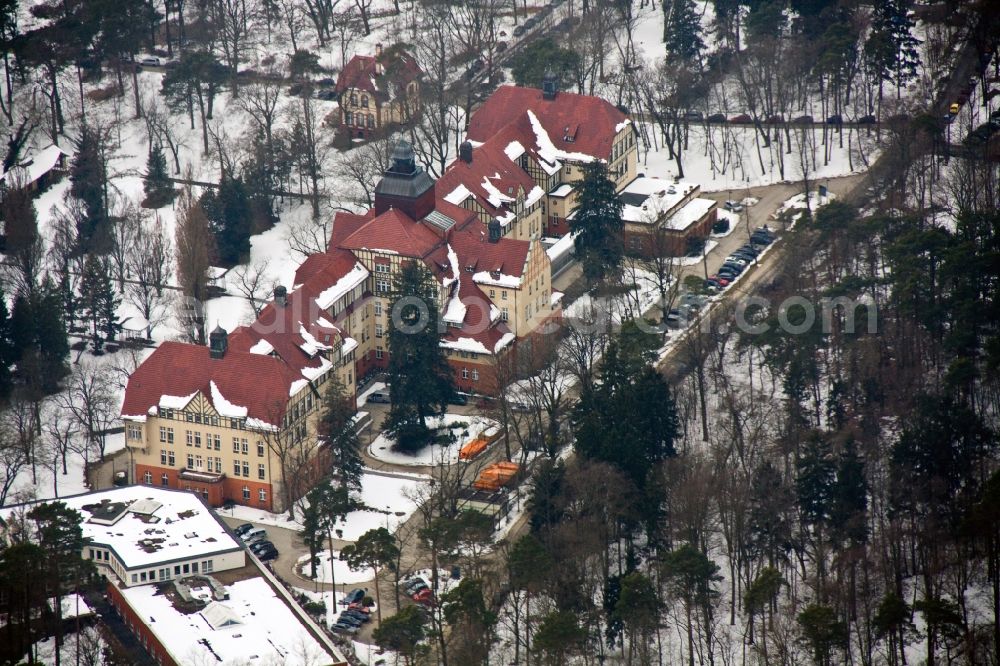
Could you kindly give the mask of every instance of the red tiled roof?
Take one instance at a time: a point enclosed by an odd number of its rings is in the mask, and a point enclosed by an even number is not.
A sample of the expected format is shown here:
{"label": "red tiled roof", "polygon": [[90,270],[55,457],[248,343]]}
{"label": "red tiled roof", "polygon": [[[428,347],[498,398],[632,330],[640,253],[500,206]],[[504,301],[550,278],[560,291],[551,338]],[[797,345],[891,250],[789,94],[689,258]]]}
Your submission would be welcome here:
{"label": "red tiled roof", "polygon": [[389,49],[379,58],[384,69],[381,74],[377,74],[377,61],[375,56],[354,55],[339,74],[335,89],[339,94],[350,88],[354,88],[368,92],[380,101],[389,101],[391,90],[398,91],[403,89],[423,73],[413,57],[400,49]]}
{"label": "red tiled roof", "polygon": [[507,132],[503,132],[473,150],[471,163],[458,159],[451,163],[444,174],[437,182],[437,191],[447,196],[460,185],[464,185],[491,215],[497,217],[504,215],[512,209],[508,204],[501,202],[497,206],[490,202],[491,193],[483,183],[487,181],[504,196],[516,199],[519,188],[526,195],[535,187],[535,183],[529,175],[506,155],[504,148],[514,139],[506,140]]}
{"label": "red tiled roof", "polygon": [[[559,92],[553,100],[545,100],[540,89],[506,85],[496,90],[471,117],[467,135],[470,140],[484,143],[513,122],[526,115],[526,110],[532,110],[556,147],[567,152],[578,152],[607,160],[611,153],[616,127],[627,119],[626,115],[605,100],[598,97],[565,92]],[[534,133],[528,124],[527,131],[521,130],[519,139],[526,148],[536,143]],[[564,139],[567,130],[576,137],[572,142]]]}
{"label": "red tiled roof", "polygon": [[210,381],[214,383],[227,402],[248,408],[248,416],[272,424],[280,423],[287,403],[290,385],[300,376],[278,359],[268,356],[228,350],[222,359],[211,359],[208,347],[177,342],[165,341],[136,370],[129,379],[122,411],[123,415],[146,416],[150,408],[158,405],[162,396],[187,396],[199,391],[212,403]]}
{"label": "red tiled roof", "polygon": [[369,221],[374,218],[374,210],[370,209],[365,213],[360,215],[343,211],[336,212],[332,220],[332,227],[330,239],[328,246],[328,251],[338,247],[342,241],[352,234]]}
{"label": "red tiled roof", "polygon": [[485,271],[496,271],[515,277],[522,277],[531,245],[529,241],[502,238],[496,243],[489,242],[481,226],[470,225],[453,233],[450,242],[458,257],[461,270],[466,271],[466,266],[473,266],[474,272]]}
{"label": "red tiled roof", "polygon": [[339,247],[349,250],[387,250],[406,257],[422,258],[428,255],[442,240],[425,225],[417,223],[399,209],[391,209],[367,222],[339,243]]}

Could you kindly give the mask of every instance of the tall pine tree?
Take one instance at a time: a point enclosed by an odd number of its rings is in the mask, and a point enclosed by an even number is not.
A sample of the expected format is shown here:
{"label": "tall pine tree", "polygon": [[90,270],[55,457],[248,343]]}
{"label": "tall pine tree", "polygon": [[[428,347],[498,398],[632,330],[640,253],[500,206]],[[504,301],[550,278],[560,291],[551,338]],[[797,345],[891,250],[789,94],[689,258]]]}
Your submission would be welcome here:
{"label": "tall pine tree", "polygon": [[210,228],[214,236],[219,259],[223,264],[234,265],[240,262],[250,252],[251,218],[250,201],[243,183],[238,179],[224,175],[216,192],[208,191],[201,198],[201,205],[208,217]]}
{"label": "tall pine tree", "polygon": [[100,352],[105,341],[114,340],[119,327],[116,316],[116,310],[121,301],[114,289],[107,260],[91,254],[86,261],[80,285],[80,310],[83,318],[89,322],[94,349]]}
{"label": "tall pine tree", "polygon": [[364,466],[360,453],[361,444],[358,436],[355,422],[353,418],[356,412],[354,399],[335,376],[328,384],[325,407],[317,424],[318,435],[325,438],[332,455],[333,472],[340,480],[342,486],[361,491],[361,478]]}
{"label": "tall pine tree", "polygon": [[438,331],[439,317],[437,286],[428,270],[413,261],[404,263],[394,284],[393,305],[390,310],[388,379],[393,397],[385,427],[395,436],[399,449],[406,451],[416,451],[430,443],[434,434],[424,422],[427,417],[442,414],[454,391],[452,372],[440,347]]}
{"label": "tall pine tree", "polygon": [[672,64],[686,66],[692,69],[696,66],[700,69],[701,63],[701,54],[705,47],[701,34],[701,27],[697,9],[693,0],[664,0],[664,30],[663,39],[665,43],[666,53]]}
{"label": "tall pine tree", "polygon": [[581,258],[584,274],[590,282],[603,280],[619,272],[623,256],[623,225],[622,215],[623,205],[616,192],[615,183],[610,180],[606,164],[596,160],[584,165],[584,177],[578,187],[578,204],[572,223],[573,230],[578,234],[575,239],[576,254]]}
{"label": "tall pine tree", "polygon": [[169,178],[166,159],[161,145],[155,144],[148,157],[144,187],[145,199],[142,206],[149,208],[158,208],[168,205],[173,199],[175,194],[172,183]]}

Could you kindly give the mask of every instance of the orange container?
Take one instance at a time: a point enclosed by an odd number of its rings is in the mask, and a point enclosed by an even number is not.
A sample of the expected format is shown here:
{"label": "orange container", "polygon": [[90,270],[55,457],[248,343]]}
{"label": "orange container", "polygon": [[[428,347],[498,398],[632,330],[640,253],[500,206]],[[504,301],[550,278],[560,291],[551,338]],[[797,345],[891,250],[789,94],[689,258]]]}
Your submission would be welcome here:
{"label": "orange container", "polygon": [[475,457],[484,451],[488,445],[488,440],[482,437],[478,437],[462,447],[460,451],[460,460],[469,460]]}

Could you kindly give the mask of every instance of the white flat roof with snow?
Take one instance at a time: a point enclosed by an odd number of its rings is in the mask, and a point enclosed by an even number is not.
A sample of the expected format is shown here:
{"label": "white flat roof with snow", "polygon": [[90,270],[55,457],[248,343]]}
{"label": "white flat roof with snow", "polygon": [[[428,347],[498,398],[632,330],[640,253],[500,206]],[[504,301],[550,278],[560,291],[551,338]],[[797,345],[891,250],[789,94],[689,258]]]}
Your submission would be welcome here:
{"label": "white flat roof with snow", "polygon": [[[201,557],[211,554],[238,550],[242,547],[194,493],[151,486],[130,486],[58,499],[83,515],[82,531],[84,536],[93,542],[91,547],[106,547],[113,551],[126,569],[144,568],[167,562]],[[102,505],[125,505],[123,512],[107,511],[105,516],[96,517],[92,514]],[[160,504],[150,513],[138,513],[132,510],[148,512],[156,503]],[[13,506],[5,512],[15,511]]]}
{"label": "white flat roof with snow", "polygon": [[683,231],[704,217],[717,203],[713,200],[702,198],[695,198],[684,206],[667,220],[665,224],[665,228],[677,231]]}
{"label": "white flat roof with snow", "polygon": [[333,659],[299,621],[263,578],[256,577],[226,585],[230,599],[214,603],[200,612],[185,614],[177,610],[167,596],[157,593],[157,586],[139,586],[119,590],[124,597],[178,664],[225,663],[283,664],[290,666],[317,666],[334,663]]}
{"label": "white flat roof with snow", "polygon": [[679,182],[653,177],[642,177],[635,179],[626,186],[620,194],[625,195],[635,195],[647,197],[642,205],[635,205],[626,203],[623,208],[622,218],[626,221],[651,224],[657,220],[659,216],[670,211],[699,186],[695,183],[683,181]]}

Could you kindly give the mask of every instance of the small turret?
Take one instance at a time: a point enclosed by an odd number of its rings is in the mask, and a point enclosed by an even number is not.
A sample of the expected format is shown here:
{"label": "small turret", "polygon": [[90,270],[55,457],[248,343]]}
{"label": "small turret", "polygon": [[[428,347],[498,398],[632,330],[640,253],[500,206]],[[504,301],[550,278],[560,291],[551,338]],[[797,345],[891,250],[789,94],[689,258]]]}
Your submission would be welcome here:
{"label": "small turret", "polygon": [[210,357],[214,359],[220,359],[224,357],[228,348],[228,332],[220,326],[218,324],[215,329],[209,334],[210,348]]}

